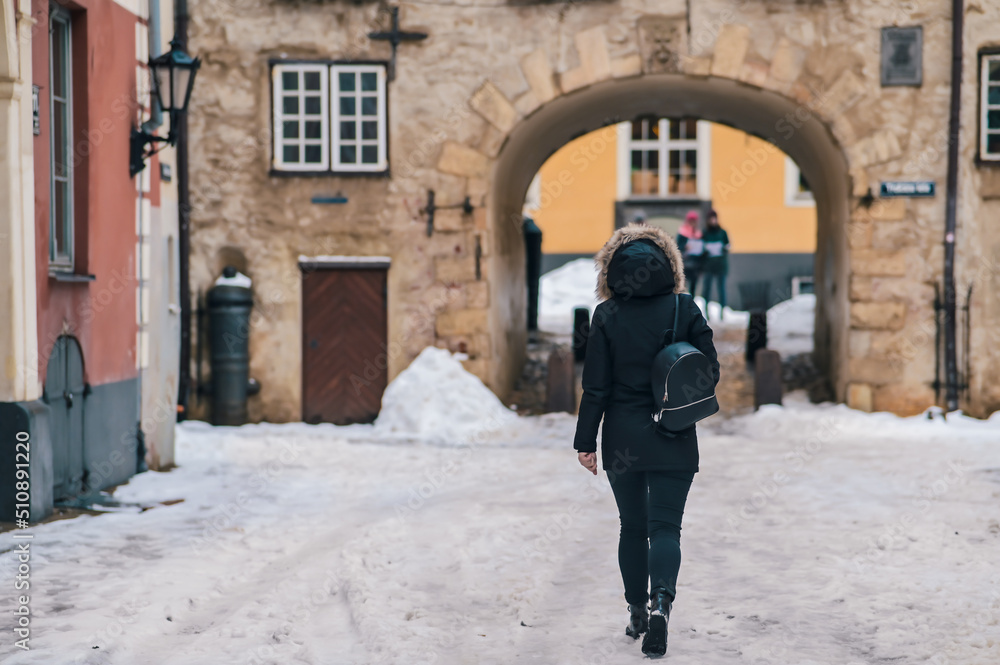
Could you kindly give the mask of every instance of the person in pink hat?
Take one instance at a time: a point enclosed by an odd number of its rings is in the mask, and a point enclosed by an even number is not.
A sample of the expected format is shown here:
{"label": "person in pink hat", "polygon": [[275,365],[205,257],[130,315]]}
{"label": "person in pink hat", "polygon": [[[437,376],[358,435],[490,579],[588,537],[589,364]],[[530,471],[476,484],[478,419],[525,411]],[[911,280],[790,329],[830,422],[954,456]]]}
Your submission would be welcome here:
{"label": "person in pink hat", "polygon": [[676,243],[683,257],[683,269],[690,293],[695,295],[697,283],[702,269],[704,254],[704,245],[700,223],[700,215],[696,210],[692,210],[687,213],[684,223],[680,227],[676,239]]}

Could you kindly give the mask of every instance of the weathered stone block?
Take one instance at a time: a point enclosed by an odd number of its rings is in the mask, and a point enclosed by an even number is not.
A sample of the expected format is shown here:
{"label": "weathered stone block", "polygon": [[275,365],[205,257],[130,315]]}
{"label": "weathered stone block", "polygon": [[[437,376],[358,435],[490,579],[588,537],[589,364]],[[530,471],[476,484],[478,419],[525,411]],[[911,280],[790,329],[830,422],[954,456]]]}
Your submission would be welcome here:
{"label": "weathered stone block", "polygon": [[681,59],[681,70],[686,74],[697,76],[709,76],[711,73],[712,60],[707,57],[701,57],[683,56]]}
{"label": "weathered stone block", "polygon": [[448,140],[444,145],[437,166],[438,170],[444,173],[469,177],[485,177],[488,171],[489,163],[488,157],[476,150]]}
{"label": "weathered stone block", "polygon": [[850,319],[852,328],[865,329],[882,329],[899,330],[905,325],[906,304],[897,302],[853,302],[850,306]]}
{"label": "weathered stone block", "polygon": [[797,79],[801,73],[806,56],[806,50],[792,43],[784,36],[777,41],[771,62],[769,74],[771,79],[779,83],[778,87],[786,88]]}
{"label": "weathered stone block", "polygon": [[518,116],[518,112],[510,102],[497,87],[487,80],[473,95],[468,102],[469,106],[500,131],[505,133],[510,131],[516,123]]}
{"label": "weathered stone block", "polygon": [[872,390],[871,384],[861,383],[853,382],[848,384],[847,395],[847,404],[850,408],[867,412],[873,411]]}
{"label": "weathered stone block", "polygon": [[590,82],[600,81],[611,77],[611,67],[604,27],[600,25],[577,33],[574,40],[576,45],[582,68]]}
{"label": "weathered stone block", "polygon": [[642,72],[642,62],[641,57],[637,54],[615,59],[611,61],[611,75],[616,78],[639,76]]}
{"label": "weathered stone block", "polygon": [[752,85],[763,88],[767,81],[769,68],[767,64],[759,61],[746,61],[743,66],[739,76],[740,80]]}
{"label": "weathered stone block", "polygon": [[871,244],[874,249],[892,249],[914,245],[919,239],[919,231],[911,222],[897,221],[883,221],[874,224]]}
{"label": "weathered stone block", "polygon": [[898,139],[890,129],[883,129],[870,136],[860,140],[848,149],[849,158],[852,166],[865,167],[894,159],[900,156],[902,152]]}
{"label": "weathered stone block", "polygon": [[450,283],[458,283],[476,280],[475,259],[472,255],[463,257],[438,257],[434,259],[435,278],[441,282]]}
{"label": "weathered stone block", "polygon": [[435,231],[444,232],[454,232],[461,231],[465,228],[467,224],[471,224],[471,216],[465,215],[461,209],[443,209],[435,212],[434,223]]}
{"label": "weathered stone block", "polygon": [[498,155],[507,135],[495,127],[489,126],[483,134],[478,146],[478,150],[490,157],[495,157]]}
{"label": "weathered stone block", "polygon": [[485,358],[470,358],[461,362],[465,370],[476,376],[486,384],[489,385],[489,375],[491,364],[489,360]]}
{"label": "weathered stone block", "polygon": [[901,368],[886,360],[867,357],[861,358],[851,358],[849,362],[849,377],[851,382],[867,383],[876,385],[888,383],[899,379]]}
{"label": "weathered stone block", "polygon": [[864,168],[854,167],[849,170],[851,179],[852,189],[852,196],[857,197],[865,196],[870,187],[867,173]]}
{"label": "weathered stone block", "polygon": [[873,222],[869,219],[854,219],[847,225],[847,234],[848,244],[851,249],[865,249],[871,247],[873,231]]}
{"label": "weathered stone block", "polygon": [[888,411],[903,416],[918,415],[935,404],[933,389],[922,383],[906,383],[879,386],[874,392],[873,404],[876,411]]}
{"label": "weathered stone block", "polygon": [[850,276],[850,283],[849,298],[853,301],[869,301],[873,300],[872,293],[872,278],[855,274]]}
{"label": "weathered stone block", "polygon": [[461,309],[439,313],[436,318],[435,327],[438,336],[461,335],[467,335],[489,332],[489,309]]}
{"label": "weathered stone block", "polygon": [[876,220],[901,220],[905,218],[906,210],[906,199],[901,197],[896,198],[884,198],[876,199],[868,209],[867,212],[871,219]]}
{"label": "weathered stone block", "polygon": [[489,284],[483,281],[473,281],[465,284],[467,305],[472,308],[485,308],[489,306]]}
{"label": "weathered stone block", "polygon": [[529,91],[516,99],[514,103],[515,109],[523,116],[528,116],[538,108],[541,104],[540,100],[533,91]]}
{"label": "weathered stone block", "polygon": [[547,102],[555,97],[557,93],[557,88],[555,84],[553,69],[546,51],[540,48],[521,59],[521,69],[536,99],[541,103]]}
{"label": "weathered stone block", "polygon": [[843,72],[823,95],[821,100],[820,111],[828,117],[835,117],[855,104],[865,96],[865,88],[863,80],[852,71],[848,69]]}
{"label": "weathered stone block", "polygon": [[871,340],[872,336],[871,331],[851,329],[848,337],[849,355],[852,357],[862,357],[868,355],[871,345]]}
{"label": "weathered stone block", "polygon": [[564,72],[559,75],[560,86],[563,92],[571,92],[590,84],[592,81],[582,66],[577,68]]}
{"label": "weathered stone block", "polygon": [[980,196],[984,199],[1000,199],[1000,169],[992,168],[979,169],[978,173],[980,180]]}
{"label": "weathered stone block", "polygon": [[732,78],[738,78],[743,66],[750,42],[750,26],[734,24],[724,24],[721,29],[717,38],[711,68],[711,75]]}
{"label": "weathered stone block", "polygon": [[883,250],[859,249],[851,252],[851,269],[853,274],[864,276],[878,275],[897,276],[903,276],[907,273],[906,252],[896,252]]}

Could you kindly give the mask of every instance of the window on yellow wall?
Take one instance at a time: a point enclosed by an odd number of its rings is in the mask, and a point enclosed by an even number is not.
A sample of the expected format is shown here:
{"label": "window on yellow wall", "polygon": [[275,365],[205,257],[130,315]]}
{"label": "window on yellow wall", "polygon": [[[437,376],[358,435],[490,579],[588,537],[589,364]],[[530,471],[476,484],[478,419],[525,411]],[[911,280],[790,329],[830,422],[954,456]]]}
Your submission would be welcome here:
{"label": "window on yellow wall", "polygon": [[798,166],[791,158],[786,156],[785,161],[785,203],[787,206],[800,207],[811,207],[815,205],[815,201],[810,187]]}
{"label": "window on yellow wall", "polygon": [[673,119],[649,117],[640,117],[628,124],[630,176],[629,183],[631,195],[641,197],[692,197],[698,194],[698,172],[700,160],[699,151],[698,121],[694,119]]}

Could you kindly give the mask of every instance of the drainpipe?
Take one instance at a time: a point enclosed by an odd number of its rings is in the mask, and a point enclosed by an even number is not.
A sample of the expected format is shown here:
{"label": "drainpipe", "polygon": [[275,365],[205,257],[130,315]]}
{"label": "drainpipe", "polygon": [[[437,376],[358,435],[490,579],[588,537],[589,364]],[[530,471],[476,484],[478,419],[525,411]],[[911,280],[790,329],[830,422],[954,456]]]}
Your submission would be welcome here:
{"label": "drainpipe", "polygon": [[[190,388],[191,336],[191,314],[189,268],[190,242],[190,212],[187,114],[179,114],[177,121],[176,163],[177,173],[179,213],[178,245],[179,263],[179,288],[181,311],[180,316],[181,336],[179,378],[178,383],[178,420],[186,420],[188,411]],[[188,51],[188,12],[186,0],[175,0],[175,38],[179,43],[181,49]]]}
{"label": "drainpipe", "polygon": [[955,246],[957,222],[957,203],[960,120],[960,99],[962,75],[964,7],[964,0],[952,0],[952,49],[948,155],[946,193],[946,211],[944,245],[945,258],[944,269],[944,301],[945,319],[944,324],[946,409],[950,412],[958,409],[958,386],[956,340],[956,301],[957,297],[955,283]]}

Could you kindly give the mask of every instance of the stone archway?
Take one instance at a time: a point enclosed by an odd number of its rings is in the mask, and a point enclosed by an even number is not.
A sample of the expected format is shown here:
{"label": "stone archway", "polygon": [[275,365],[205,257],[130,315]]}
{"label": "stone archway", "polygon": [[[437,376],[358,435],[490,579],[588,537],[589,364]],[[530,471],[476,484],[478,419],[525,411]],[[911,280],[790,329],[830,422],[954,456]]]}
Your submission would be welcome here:
{"label": "stone archway", "polygon": [[[533,175],[552,152],[579,135],[608,124],[645,114],[697,117],[732,126],[772,142],[800,165],[817,198],[818,226],[816,277],[818,300],[815,348],[819,365],[831,378],[840,396],[846,378],[838,371],[846,358],[848,253],[847,232],[850,193],[847,160],[829,128],[808,105],[779,94],[720,77],[693,77],[676,74],[651,74],[605,81],[559,97],[541,107],[511,130],[493,169],[490,207],[493,248],[492,283],[497,320],[507,322],[506,348],[498,349],[499,358],[517,358],[524,341],[523,258],[518,220],[525,193]],[[497,366],[496,381],[501,390],[513,380],[509,367]]]}
{"label": "stone archway", "polygon": [[[831,48],[819,41],[782,37],[758,46],[748,24],[695,25],[688,31],[683,17],[640,16],[632,28],[612,23],[584,29],[573,36],[578,66],[559,73],[545,48],[521,57],[518,63],[527,91],[507,97],[502,70],[479,85],[466,103],[488,124],[482,137],[444,142],[436,165],[438,173],[465,178],[469,195],[484,208],[475,218],[477,241],[482,241],[483,276],[489,291],[460,310],[437,312],[435,325],[438,336],[472,332],[483,338],[487,351],[470,366],[501,396],[509,393],[523,360],[525,346],[523,248],[517,222],[529,179],[550,154],[576,136],[643,113],[692,116],[730,125],[773,142],[799,164],[816,195],[819,231],[815,272],[818,301],[815,346],[820,367],[831,378],[836,398],[860,409],[916,413],[934,402],[930,388],[935,352],[924,332],[933,316],[930,296],[937,273],[929,232],[940,216],[900,199],[878,200],[869,195],[875,174],[900,173],[914,158],[914,147],[891,126],[872,124],[886,109],[879,80],[852,55],[851,66],[831,66]],[[695,35],[701,52],[714,43],[709,55],[690,55],[685,34]],[[620,54],[623,30],[630,36],[632,54],[612,58],[612,50]],[[618,33],[619,43],[612,49],[605,31]]]}

